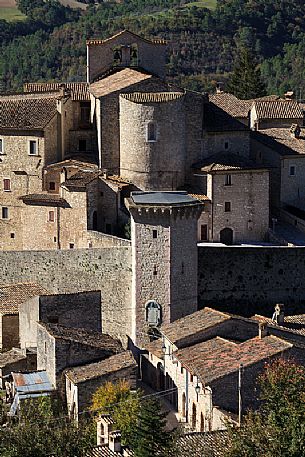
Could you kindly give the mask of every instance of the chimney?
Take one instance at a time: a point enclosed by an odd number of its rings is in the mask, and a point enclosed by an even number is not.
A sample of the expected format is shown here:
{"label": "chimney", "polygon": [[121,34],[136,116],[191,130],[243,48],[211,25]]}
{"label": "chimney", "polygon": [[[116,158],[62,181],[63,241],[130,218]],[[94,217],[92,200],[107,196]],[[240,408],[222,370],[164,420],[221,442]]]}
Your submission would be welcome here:
{"label": "chimney", "polygon": [[109,444],[109,434],[111,433],[113,424],[114,422],[110,414],[101,414],[97,419],[97,445]]}
{"label": "chimney", "polygon": [[119,453],[120,454],[122,453],[121,438],[121,432],[117,430],[110,433],[109,434],[109,449],[113,452]]}
{"label": "chimney", "polygon": [[295,96],[294,91],[287,91],[284,95],[286,100],[293,100]]}
{"label": "chimney", "polygon": [[272,320],[278,325],[283,325],[284,323],[284,304],[276,304],[275,309],[275,311],[273,315]]}
{"label": "chimney", "polygon": [[297,124],[292,124],[290,130],[290,135],[292,138],[296,138],[297,139],[300,137],[301,129],[299,125]]}
{"label": "chimney", "polygon": [[260,322],[259,325],[259,339],[263,339],[264,337],[268,336],[268,334],[267,323],[265,322]]}
{"label": "chimney", "polygon": [[223,93],[223,89],[224,83],[222,82],[217,82],[216,85],[216,94],[220,94]]}

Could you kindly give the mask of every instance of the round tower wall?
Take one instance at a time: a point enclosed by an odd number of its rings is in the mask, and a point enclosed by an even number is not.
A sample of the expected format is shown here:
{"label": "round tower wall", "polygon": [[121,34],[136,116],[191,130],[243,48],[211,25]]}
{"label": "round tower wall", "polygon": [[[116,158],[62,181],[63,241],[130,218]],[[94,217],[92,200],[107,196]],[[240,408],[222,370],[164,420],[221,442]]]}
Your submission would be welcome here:
{"label": "round tower wall", "polygon": [[185,123],[184,96],[177,99],[158,103],[137,103],[120,96],[120,174],[129,179],[142,190],[175,190],[184,185],[185,155]]}

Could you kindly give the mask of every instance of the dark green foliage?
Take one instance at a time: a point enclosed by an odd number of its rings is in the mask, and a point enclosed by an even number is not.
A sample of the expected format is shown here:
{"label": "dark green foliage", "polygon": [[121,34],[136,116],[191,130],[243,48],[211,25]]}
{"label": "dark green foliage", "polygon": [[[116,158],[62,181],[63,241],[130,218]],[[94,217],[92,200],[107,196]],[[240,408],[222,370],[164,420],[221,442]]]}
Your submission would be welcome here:
{"label": "dark green foliage", "polygon": [[224,457],[305,457],[305,368],[294,363],[283,360],[278,360],[267,366],[264,373],[259,379],[261,406],[258,411],[248,413],[241,428],[229,427],[230,445]]}
{"label": "dark green foliage", "polygon": [[92,424],[82,419],[77,426],[66,418],[63,410],[58,403],[48,397],[41,397],[35,400],[28,401],[23,414],[20,418],[19,422],[11,422],[7,428],[0,428],[0,455],[3,457],[44,457],[48,456],[65,457],[79,457],[83,456],[85,451],[94,444],[93,437],[94,437]]}
{"label": "dark green foliage", "polygon": [[260,97],[266,95],[266,89],[265,85],[262,81],[260,71],[256,64],[254,57],[250,50],[247,48],[241,48],[239,52],[233,72],[227,84],[226,90],[241,99],[250,99]]}
{"label": "dark green foliage", "polygon": [[165,430],[166,420],[166,413],[161,413],[161,406],[159,401],[155,399],[149,399],[141,403],[136,426],[133,431],[133,435],[130,440],[130,444],[136,456],[137,457],[154,457],[159,456],[165,457],[168,455],[173,443],[173,434]]}

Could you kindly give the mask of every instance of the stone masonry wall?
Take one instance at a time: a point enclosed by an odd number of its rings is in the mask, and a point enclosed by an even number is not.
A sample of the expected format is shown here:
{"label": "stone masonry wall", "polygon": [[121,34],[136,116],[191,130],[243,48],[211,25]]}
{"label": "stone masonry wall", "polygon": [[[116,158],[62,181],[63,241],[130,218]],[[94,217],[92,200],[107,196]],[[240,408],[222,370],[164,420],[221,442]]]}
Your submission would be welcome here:
{"label": "stone masonry wall", "polygon": [[304,312],[302,306],[305,302],[305,285],[304,281],[305,265],[305,248],[299,247],[203,247],[199,248],[198,256],[199,260],[198,267],[198,297],[199,307],[210,306],[226,311],[238,314],[250,316],[256,313],[260,313],[271,317],[276,303],[284,303],[287,314]]}
{"label": "stone masonry wall", "polygon": [[126,334],[130,335],[131,321],[130,313],[131,301],[131,249],[127,247],[112,247],[110,248],[51,251],[0,252],[0,283],[5,284],[16,282],[34,282],[43,286],[52,293],[70,293],[95,289],[100,290],[103,307],[102,314],[102,331],[126,341]]}

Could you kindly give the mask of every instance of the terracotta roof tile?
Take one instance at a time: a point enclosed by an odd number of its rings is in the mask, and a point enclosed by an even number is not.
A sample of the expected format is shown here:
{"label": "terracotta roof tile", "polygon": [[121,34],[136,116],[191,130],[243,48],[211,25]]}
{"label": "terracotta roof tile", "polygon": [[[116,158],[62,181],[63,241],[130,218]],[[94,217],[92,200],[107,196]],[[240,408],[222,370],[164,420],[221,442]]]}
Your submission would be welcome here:
{"label": "terracotta roof tile", "polygon": [[219,107],[214,103],[210,101],[204,105],[204,125],[206,130],[212,132],[240,131],[245,131],[249,130],[247,126],[240,122],[238,120],[223,109]]}
{"label": "terracotta roof tile", "polygon": [[8,285],[0,284],[0,313],[11,314],[17,314],[19,311],[19,305],[31,298],[35,296],[48,294],[47,290],[39,285],[34,283],[18,283],[16,284],[10,284]]}
{"label": "terracotta roof tile", "polygon": [[[92,448],[86,452],[85,457],[122,457],[122,453],[115,452],[109,449],[108,445],[99,445],[101,446],[96,446]],[[124,451],[124,456],[134,456],[134,453],[130,451],[127,454],[125,448]]]}
{"label": "terracotta roof tile", "polygon": [[35,93],[55,91],[58,91],[63,88],[64,89],[71,92],[71,96],[72,100],[77,101],[90,101],[89,86],[88,82],[75,82],[63,83],[54,82],[50,83],[24,83],[24,92]]}
{"label": "terracotta roof tile", "polygon": [[303,119],[303,114],[301,108],[299,104],[296,100],[281,100],[271,100],[267,101],[263,100],[256,100],[253,105],[254,109],[255,108],[258,119]]}
{"label": "terracotta roof tile", "polygon": [[251,318],[259,322],[263,322],[268,324],[268,326],[276,326],[278,329],[291,332],[305,336],[305,314],[300,315],[290,316],[285,316],[284,319],[284,324],[279,325],[274,322],[271,318],[259,315],[255,315]]}
{"label": "terracotta roof tile", "polygon": [[183,97],[185,93],[181,92],[164,92],[148,93],[134,92],[136,93],[122,94],[120,96],[132,102],[141,104],[144,103],[162,103],[174,101],[179,99]]}
{"label": "terracotta roof tile", "polygon": [[215,154],[205,159],[201,162],[193,165],[193,168],[196,168],[207,173],[217,171],[238,171],[249,170],[266,169],[266,166],[264,166],[257,164],[253,161],[242,156],[235,154],[224,152],[220,152],[222,153]]}
{"label": "terracotta roof tile", "polygon": [[305,138],[304,131],[301,130],[301,134],[299,138],[292,137],[290,132],[290,128],[272,128],[270,129],[265,129],[258,131],[251,132],[251,136],[256,140],[277,151],[282,156],[288,155],[303,154],[305,153]]}
{"label": "terracotta roof tile", "polygon": [[23,354],[21,350],[15,349],[11,349],[11,350],[4,352],[0,353],[0,368],[2,368],[9,364],[11,364],[24,360],[28,357],[24,354]]}
{"label": "terracotta roof tile", "polygon": [[284,340],[274,336],[267,336],[262,338],[257,337],[239,344],[217,337],[207,341],[176,351],[175,355],[182,365],[188,368],[192,373],[197,375],[204,384],[208,384],[233,372],[238,371],[241,362],[244,367],[250,366],[282,352],[291,349],[293,345]]}
{"label": "terracotta roof tile", "polygon": [[188,456],[193,457],[222,457],[227,449],[228,443],[228,432],[224,430],[217,430],[219,431],[207,432],[195,432],[187,433],[179,437],[177,441],[177,449],[175,449],[175,454],[171,457],[184,457]]}
{"label": "terracotta roof tile", "polygon": [[91,84],[89,90],[94,96],[98,98],[112,93],[123,89],[148,79],[152,78],[152,75],[139,71],[130,68],[126,68],[114,73],[109,76],[102,79]]}
{"label": "terracotta roof tile", "polygon": [[137,34],[128,30],[125,29],[106,39],[90,39],[86,41],[87,45],[100,45],[113,40],[122,35],[127,33],[139,39],[148,43],[155,44],[166,45],[166,41],[162,39],[153,39],[151,40],[144,38]]}
{"label": "terracotta roof tile", "polygon": [[80,170],[75,174],[68,179],[63,183],[60,185],[67,188],[71,191],[84,190],[85,190],[86,186],[95,179],[101,175],[101,171],[99,170],[93,169],[90,169],[86,170]]}
{"label": "terracotta roof tile", "polygon": [[101,332],[92,331],[80,328],[71,328],[58,324],[54,324],[39,322],[39,324],[47,330],[47,332],[55,338],[58,339],[73,341],[77,343],[94,347],[103,348],[113,354],[116,353],[124,351],[119,340],[113,338],[107,334],[99,333]]}
{"label": "terracotta roof tile", "polygon": [[131,368],[136,372],[137,366],[132,354],[131,351],[125,351],[118,354],[113,355],[106,359],[98,362],[89,364],[82,366],[76,367],[69,369],[65,372],[67,377],[74,383],[76,384],[90,380],[112,373],[122,370],[126,368]]}
{"label": "terracotta roof tile", "polygon": [[26,204],[33,204],[58,206],[66,206],[67,204],[66,200],[57,194],[42,193],[40,194],[30,194],[19,197],[19,199],[23,201]]}
{"label": "terracotta roof tile", "polygon": [[218,94],[209,95],[209,100],[232,116],[236,118],[247,118],[249,114],[251,107],[253,103],[253,100],[241,100],[236,97],[232,94],[223,92]]}
{"label": "terracotta roof tile", "polygon": [[57,112],[56,98],[55,96],[46,98],[31,98],[23,97],[17,98],[1,97],[0,95],[0,129],[32,130],[43,130],[53,118]]}
{"label": "terracotta roof tile", "polygon": [[210,201],[209,197],[204,194],[200,194],[196,193],[197,194],[192,193],[188,194],[190,195],[195,199],[202,201]]}

